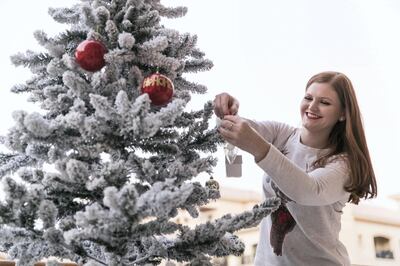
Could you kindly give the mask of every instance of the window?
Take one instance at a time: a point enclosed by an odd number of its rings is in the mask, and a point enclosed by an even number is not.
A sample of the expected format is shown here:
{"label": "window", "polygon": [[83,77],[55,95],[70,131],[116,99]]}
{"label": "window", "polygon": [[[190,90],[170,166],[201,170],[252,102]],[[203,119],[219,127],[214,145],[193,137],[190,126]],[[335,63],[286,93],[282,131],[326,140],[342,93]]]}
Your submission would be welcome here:
{"label": "window", "polygon": [[252,257],[254,258],[256,254],[257,246],[257,244],[253,244],[252,247]]}
{"label": "window", "polygon": [[394,259],[393,252],[390,247],[390,241],[388,238],[380,236],[376,236],[375,238],[374,236],[374,241],[376,257],[378,258],[389,259]]}

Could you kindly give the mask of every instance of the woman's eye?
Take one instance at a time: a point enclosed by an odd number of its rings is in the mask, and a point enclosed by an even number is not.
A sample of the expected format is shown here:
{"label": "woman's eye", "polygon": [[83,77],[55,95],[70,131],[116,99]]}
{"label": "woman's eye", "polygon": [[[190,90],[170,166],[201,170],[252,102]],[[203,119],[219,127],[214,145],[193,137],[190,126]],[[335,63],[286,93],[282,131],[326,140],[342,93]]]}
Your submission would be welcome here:
{"label": "woman's eye", "polygon": [[321,101],[322,104],[326,105],[330,105],[330,103],[325,101]]}
{"label": "woman's eye", "polygon": [[304,99],[309,101],[312,100],[312,97],[308,96],[305,96]]}

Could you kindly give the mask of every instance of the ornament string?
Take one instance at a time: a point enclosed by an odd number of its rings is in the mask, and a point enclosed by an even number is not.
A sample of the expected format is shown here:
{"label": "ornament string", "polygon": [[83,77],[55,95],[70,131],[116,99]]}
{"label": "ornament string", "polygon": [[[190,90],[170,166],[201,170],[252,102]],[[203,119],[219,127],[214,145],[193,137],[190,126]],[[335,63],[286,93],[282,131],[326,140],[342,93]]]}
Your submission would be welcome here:
{"label": "ornament string", "polygon": [[[227,142],[225,142],[223,146],[224,150],[224,153],[227,160],[229,164],[232,164],[235,160],[238,154],[239,149],[235,146]],[[222,120],[221,119],[217,117],[216,120],[217,127],[219,127],[221,123]]]}

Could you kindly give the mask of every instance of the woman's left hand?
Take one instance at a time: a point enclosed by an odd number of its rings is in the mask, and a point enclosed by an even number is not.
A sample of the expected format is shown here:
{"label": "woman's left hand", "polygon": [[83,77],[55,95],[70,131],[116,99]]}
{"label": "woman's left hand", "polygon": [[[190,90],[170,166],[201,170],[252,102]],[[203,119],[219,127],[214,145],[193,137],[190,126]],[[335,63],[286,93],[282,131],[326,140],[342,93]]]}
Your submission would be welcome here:
{"label": "woman's left hand", "polygon": [[256,131],[252,128],[249,122],[242,118],[238,116],[226,115],[220,124],[219,131],[223,138],[230,143],[243,150],[252,154],[257,162],[265,157],[269,150],[270,144]]}

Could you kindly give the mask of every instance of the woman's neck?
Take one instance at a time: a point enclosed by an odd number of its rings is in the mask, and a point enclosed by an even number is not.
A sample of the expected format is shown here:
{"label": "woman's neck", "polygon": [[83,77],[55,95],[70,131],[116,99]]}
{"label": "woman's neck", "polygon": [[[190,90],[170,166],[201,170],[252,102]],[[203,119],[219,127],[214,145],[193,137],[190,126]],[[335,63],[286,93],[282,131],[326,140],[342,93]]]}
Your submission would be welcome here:
{"label": "woman's neck", "polygon": [[300,140],[302,144],[309,147],[318,149],[322,149],[327,148],[328,144],[328,142],[329,134],[324,134],[323,132],[319,132],[315,133],[308,131],[304,126],[301,130],[300,135]]}

